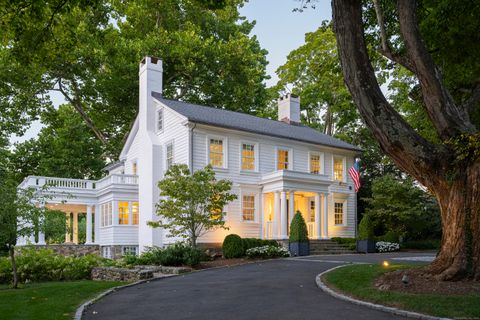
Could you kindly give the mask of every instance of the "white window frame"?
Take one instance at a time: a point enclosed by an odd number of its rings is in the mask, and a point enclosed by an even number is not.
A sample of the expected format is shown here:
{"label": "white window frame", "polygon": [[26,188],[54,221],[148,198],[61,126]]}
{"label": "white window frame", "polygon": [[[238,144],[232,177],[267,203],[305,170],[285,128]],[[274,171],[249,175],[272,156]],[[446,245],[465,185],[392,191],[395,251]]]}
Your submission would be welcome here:
{"label": "white window frame", "polygon": [[288,169],[281,169],[283,170],[287,170],[291,171],[294,170],[293,165],[293,148],[281,146],[276,146],[275,149],[275,163],[274,165],[275,171],[279,171],[278,166],[278,154],[279,150],[283,150],[288,151],[288,160],[289,165]]}
{"label": "white window frame", "polygon": [[[156,111],[155,116],[155,130],[157,134],[159,134],[163,132],[165,124],[165,116],[164,109],[163,107],[159,107]],[[159,128],[159,123],[161,123],[161,128]],[[160,113],[161,115],[161,122],[159,121],[160,119]]]}
{"label": "white window frame", "polygon": [[112,201],[107,201],[100,204],[100,215],[101,227],[108,227],[113,225],[113,208]]}
{"label": "white window frame", "polygon": [[319,173],[317,174],[325,174],[325,169],[324,154],[323,152],[311,151],[309,151],[308,154],[308,172],[313,174],[311,171],[311,157],[312,155],[316,155],[319,156],[320,166]]}
{"label": "white window frame", "polygon": [[[259,207],[258,200],[258,194],[257,192],[245,190],[246,191],[241,191],[240,196],[240,206],[241,210],[240,211],[241,217],[241,221],[245,223],[257,223],[258,219],[258,205]],[[253,220],[244,220],[243,215],[243,211],[244,207],[243,198],[245,196],[253,196],[254,198],[254,202],[253,200],[254,206],[254,215]]]}
{"label": "white window frame", "polygon": [[173,165],[175,162],[175,147],[174,140],[171,140],[165,144],[165,158],[164,156],[165,162],[165,172],[169,169],[168,162],[168,147],[171,146],[172,148],[172,161],[171,165]]}
{"label": "white window frame", "polygon": [[228,169],[228,138],[224,136],[212,135],[207,135],[206,140],[206,153],[207,159],[206,160],[207,165],[210,164],[210,141],[211,139],[216,140],[222,140],[223,152],[222,166],[221,167],[212,165],[213,168],[220,169]]}
{"label": "white window frame", "polygon": [[[346,158],[345,156],[333,155],[332,158],[332,181],[346,183],[346,178],[347,180],[346,173],[347,175],[346,164]],[[343,165],[343,169],[342,180],[335,180],[335,173],[334,175],[335,170],[334,165],[335,159],[342,159]]]}
{"label": "white window frame", "polygon": [[[241,140],[239,144],[239,168],[240,172],[250,172],[248,173],[254,172],[258,172],[259,170],[259,146],[258,142],[256,142],[245,140]],[[254,169],[252,170],[247,170],[242,168],[243,154],[242,156],[243,148],[243,144],[253,145],[254,147]]]}
{"label": "white window frame", "polygon": [[122,256],[126,256],[128,254],[127,251],[131,251],[129,252],[131,255],[133,251],[133,255],[138,256],[138,247],[133,245],[131,246],[122,246],[122,248],[121,252]]}
{"label": "white window frame", "polygon": [[102,257],[108,259],[112,259],[112,252],[111,247],[107,246],[103,246],[105,247],[102,247]]}
{"label": "white window frame", "polygon": [[[335,226],[345,226],[347,225],[346,220],[347,222],[347,199],[344,199],[334,198],[333,205],[333,222]],[[342,224],[337,224],[335,220],[335,203],[342,203],[343,205],[343,211],[342,220]]]}
{"label": "white window frame", "polygon": [[[132,163],[132,168],[131,168],[132,170],[131,171],[133,175],[138,175],[138,161],[137,159],[133,159],[131,163]],[[135,167],[135,171],[134,169]]]}

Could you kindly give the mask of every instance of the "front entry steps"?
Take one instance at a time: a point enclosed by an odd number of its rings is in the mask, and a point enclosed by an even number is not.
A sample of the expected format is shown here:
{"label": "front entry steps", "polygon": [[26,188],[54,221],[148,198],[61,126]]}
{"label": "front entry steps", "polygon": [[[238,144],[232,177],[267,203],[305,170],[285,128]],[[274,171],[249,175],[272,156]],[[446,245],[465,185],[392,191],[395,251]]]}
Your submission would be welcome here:
{"label": "front entry steps", "polygon": [[325,239],[319,240],[310,240],[310,255],[336,254],[348,254],[355,253],[355,251],[351,250],[345,245],[339,244],[331,240]]}

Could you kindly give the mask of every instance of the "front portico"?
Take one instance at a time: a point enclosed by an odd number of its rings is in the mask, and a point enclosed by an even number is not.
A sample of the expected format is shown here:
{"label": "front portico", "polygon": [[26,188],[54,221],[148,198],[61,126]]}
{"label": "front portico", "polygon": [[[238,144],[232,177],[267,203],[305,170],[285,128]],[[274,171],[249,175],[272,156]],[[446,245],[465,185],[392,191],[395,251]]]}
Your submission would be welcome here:
{"label": "front portico", "polygon": [[328,205],[329,187],[332,183],[330,177],[326,175],[292,171],[288,170],[281,170],[263,175],[262,180],[263,189],[262,193],[263,213],[263,237],[267,239],[288,239],[289,227],[294,214],[297,210],[301,212],[307,224],[309,238],[314,239],[325,239],[329,238],[328,231]]}

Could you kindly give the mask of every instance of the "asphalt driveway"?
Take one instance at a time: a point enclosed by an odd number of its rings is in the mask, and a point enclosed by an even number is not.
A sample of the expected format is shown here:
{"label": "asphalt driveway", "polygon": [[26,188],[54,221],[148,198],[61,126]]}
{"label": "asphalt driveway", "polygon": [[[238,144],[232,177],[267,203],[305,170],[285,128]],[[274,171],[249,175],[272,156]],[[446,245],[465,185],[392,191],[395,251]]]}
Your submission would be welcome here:
{"label": "asphalt driveway", "polygon": [[302,258],[284,259],[224,268],[207,270],[145,283],[124,289],[105,297],[85,310],[83,319],[119,320],[124,319],[261,319],[382,319],[404,319],[390,314],[345,302],[334,298],[324,293],[315,284],[316,275],[332,267],[349,262],[378,262],[404,256],[425,256],[426,254],[399,253],[388,255],[382,254],[356,255],[312,256]]}

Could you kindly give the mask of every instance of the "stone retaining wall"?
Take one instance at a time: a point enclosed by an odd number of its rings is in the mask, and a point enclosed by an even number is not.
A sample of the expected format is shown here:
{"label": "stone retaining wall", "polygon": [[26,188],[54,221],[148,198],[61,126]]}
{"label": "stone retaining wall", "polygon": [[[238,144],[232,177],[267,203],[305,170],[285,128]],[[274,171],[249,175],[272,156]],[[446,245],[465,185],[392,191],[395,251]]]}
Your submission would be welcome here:
{"label": "stone retaining wall", "polygon": [[113,281],[125,281],[129,282],[142,280],[174,274],[179,274],[193,271],[192,269],[187,267],[170,267],[162,266],[140,265],[130,269],[126,268],[108,267],[97,267],[93,269],[92,268],[91,277],[92,280]]}

